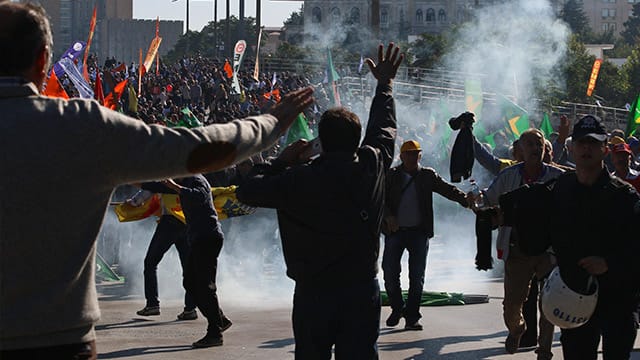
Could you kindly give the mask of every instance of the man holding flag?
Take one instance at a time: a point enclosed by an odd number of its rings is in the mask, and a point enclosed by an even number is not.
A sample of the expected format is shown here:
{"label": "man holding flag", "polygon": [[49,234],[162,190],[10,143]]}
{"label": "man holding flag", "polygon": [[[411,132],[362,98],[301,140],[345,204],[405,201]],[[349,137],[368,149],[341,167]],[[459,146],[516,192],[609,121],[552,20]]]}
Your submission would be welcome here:
{"label": "man holding flag", "polygon": [[[117,185],[214,171],[230,166],[272,146],[302,110],[312,103],[312,88],[306,88],[289,94],[273,107],[270,114],[193,129],[180,128],[172,129],[147,124],[100,106],[95,100],[79,99],[64,100],[39,96],[49,66],[53,44],[47,14],[39,5],[0,1],[0,50],[4,55],[0,60],[0,111],[4,114],[0,134],[0,153],[9,155],[0,159],[0,204],[2,264],[0,281],[0,359],[72,358],[96,359],[94,325],[100,316],[95,285],[96,241],[111,194]],[[47,173],[47,186],[42,187],[41,173]],[[66,211],[59,211],[62,203]]]}

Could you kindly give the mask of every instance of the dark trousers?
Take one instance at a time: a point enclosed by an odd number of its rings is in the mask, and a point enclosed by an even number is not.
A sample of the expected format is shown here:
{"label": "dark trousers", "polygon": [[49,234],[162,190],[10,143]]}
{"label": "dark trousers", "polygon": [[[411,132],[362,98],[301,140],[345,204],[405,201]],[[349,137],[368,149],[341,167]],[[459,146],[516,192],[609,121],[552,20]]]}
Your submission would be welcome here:
{"label": "dark trousers", "polygon": [[344,286],[339,286],[327,288],[319,288],[311,284],[307,286],[296,285],[293,303],[293,328],[295,340],[295,360],[330,360],[332,348],[335,344],[335,360],[371,360],[378,359],[377,339],[379,335],[380,312],[381,308],[378,280],[376,278]]}
{"label": "dark trousers", "polygon": [[0,351],[0,359],[5,360],[22,360],[26,359],[33,360],[57,359],[64,360],[93,360],[97,359],[96,346],[95,341],[85,343],[71,344],[36,348],[9,350]]}
{"label": "dark trousers", "polygon": [[[170,215],[163,215],[158,223],[147,251],[144,261],[144,284],[145,290],[146,306],[159,306],[157,271],[158,265],[167,251],[169,250],[172,245],[175,245],[178,252],[182,268],[184,273],[186,263],[190,249],[186,233],[186,226],[176,218]],[[195,303],[189,291],[185,292],[185,310],[191,310],[195,309]]]}
{"label": "dark trousers", "polygon": [[208,321],[208,325],[207,332],[214,336],[221,336],[220,326],[222,321],[223,313],[219,306],[216,283],[217,261],[218,256],[222,248],[223,240],[215,236],[190,236],[191,250],[186,265],[183,284],[186,291],[191,293],[198,308]]}
{"label": "dark trousers", "polygon": [[[408,323],[412,323],[421,318],[419,308],[423,290],[427,257],[429,246],[429,240],[424,230],[414,229],[412,230],[400,230],[385,237],[385,244],[383,256],[382,266],[384,273],[384,285],[393,311],[404,311],[405,318]],[[405,248],[408,252],[409,256],[409,287],[406,307],[403,299],[400,279],[401,269],[401,259]]]}
{"label": "dark trousers", "polygon": [[598,305],[591,319],[583,326],[573,329],[561,329],[561,340],[564,360],[597,360],[597,350],[602,336],[602,343],[603,360],[622,360],[629,359],[637,333],[635,326],[635,320],[632,307],[621,305],[625,302],[621,301],[617,304],[606,306]]}

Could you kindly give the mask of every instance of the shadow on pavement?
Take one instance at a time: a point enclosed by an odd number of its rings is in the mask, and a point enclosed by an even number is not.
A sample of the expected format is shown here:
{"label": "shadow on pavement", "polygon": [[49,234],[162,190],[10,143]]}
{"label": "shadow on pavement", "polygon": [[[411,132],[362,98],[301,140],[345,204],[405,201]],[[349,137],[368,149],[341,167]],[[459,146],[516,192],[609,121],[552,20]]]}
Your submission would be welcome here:
{"label": "shadow on pavement", "polygon": [[112,329],[125,328],[137,328],[155,326],[166,325],[175,323],[179,322],[177,320],[167,321],[156,321],[145,319],[133,319],[118,323],[96,325],[95,328],[96,331]]}
{"label": "shadow on pavement", "polygon": [[[506,337],[508,331],[504,331],[496,333],[484,335],[446,337],[430,339],[425,339],[413,341],[391,342],[378,341],[379,349],[389,352],[413,349],[421,351],[409,358],[413,360],[423,360],[436,358],[440,360],[485,359],[499,355],[504,355],[505,351],[503,347],[476,349],[445,353],[443,355],[442,350],[449,345],[457,345],[468,342],[477,342],[498,337]],[[393,331],[384,333],[387,334],[394,333],[399,331]]]}
{"label": "shadow on pavement", "polygon": [[295,342],[294,338],[285,338],[287,339],[270,340],[265,342],[259,346],[259,348],[272,349],[282,348],[295,344]]}
{"label": "shadow on pavement", "polygon": [[193,350],[192,346],[180,345],[174,346],[168,346],[146,347],[135,348],[115,351],[107,353],[102,353],[98,355],[98,359],[112,359],[117,358],[137,356],[153,354],[162,353],[168,353],[175,352]]}

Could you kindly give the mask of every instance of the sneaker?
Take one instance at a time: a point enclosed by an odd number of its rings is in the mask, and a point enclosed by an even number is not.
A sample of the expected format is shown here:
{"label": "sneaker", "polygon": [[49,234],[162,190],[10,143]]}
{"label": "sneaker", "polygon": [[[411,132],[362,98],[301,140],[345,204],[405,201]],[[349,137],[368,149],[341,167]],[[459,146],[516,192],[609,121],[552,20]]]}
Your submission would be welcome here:
{"label": "sneaker", "polygon": [[405,330],[419,331],[423,330],[423,327],[417,319],[416,321],[412,322],[406,322],[405,326]]}
{"label": "sneaker", "polygon": [[191,310],[185,310],[181,313],[177,315],[177,319],[180,320],[194,320],[198,318],[198,317],[197,313],[195,309]]}
{"label": "sneaker", "polygon": [[219,335],[215,336],[208,333],[203,338],[193,343],[192,346],[195,348],[205,348],[210,347],[219,346],[223,345],[223,339],[221,335]]}
{"label": "sneaker", "polygon": [[512,354],[516,353],[519,347],[520,341],[522,335],[517,336],[510,334],[506,337],[505,344],[505,349],[507,353]]}
{"label": "sneaker", "polygon": [[145,316],[153,316],[160,315],[160,307],[158,306],[145,306],[144,308],[136,312],[138,315]]}
{"label": "sneaker", "polygon": [[386,325],[390,327],[394,327],[398,325],[400,320],[403,316],[403,313],[400,309],[399,311],[393,310],[389,316],[386,321]]}
{"label": "sneaker", "polygon": [[225,331],[231,327],[232,323],[227,317],[223,315],[221,319],[220,331],[221,333]]}

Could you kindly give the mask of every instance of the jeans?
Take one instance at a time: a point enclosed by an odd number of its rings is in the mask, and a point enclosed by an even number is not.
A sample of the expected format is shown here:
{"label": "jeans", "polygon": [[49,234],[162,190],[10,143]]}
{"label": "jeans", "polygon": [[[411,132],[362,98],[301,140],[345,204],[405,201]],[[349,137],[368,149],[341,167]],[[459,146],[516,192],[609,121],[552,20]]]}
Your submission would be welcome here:
{"label": "jeans", "polygon": [[221,336],[220,328],[224,315],[219,306],[217,294],[216,278],[217,268],[217,259],[222,248],[223,240],[213,236],[206,235],[202,236],[190,237],[191,251],[186,264],[183,284],[186,291],[192,295],[199,310],[208,320],[207,334],[214,336]]}
{"label": "jeans", "polygon": [[[146,306],[159,306],[157,271],[157,267],[164,255],[174,244],[178,252],[182,268],[184,273],[186,263],[190,248],[186,234],[186,225],[170,215],[163,215],[158,223],[147,251],[144,261],[144,284],[145,290]],[[195,309],[195,304],[188,290],[185,294],[185,310],[191,310]]]}
{"label": "jeans", "polygon": [[304,286],[297,284],[294,295],[292,320],[295,340],[295,360],[326,360],[331,359],[331,349],[335,344],[335,360],[378,360],[377,339],[379,335],[379,328],[381,308],[378,279],[372,279],[351,284],[332,287],[318,287],[311,284]]}
{"label": "jeans", "polygon": [[[398,312],[403,311],[407,323],[412,323],[420,319],[421,315],[419,310],[423,289],[429,244],[429,239],[425,231],[420,229],[409,229],[405,230],[401,229],[385,237],[385,244],[383,256],[382,266],[384,273],[384,285],[391,305],[392,311]],[[402,296],[402,292],[400,280],[401,268],[401,259],[405,248],[409,254],[409,290],[406,305]]]}

